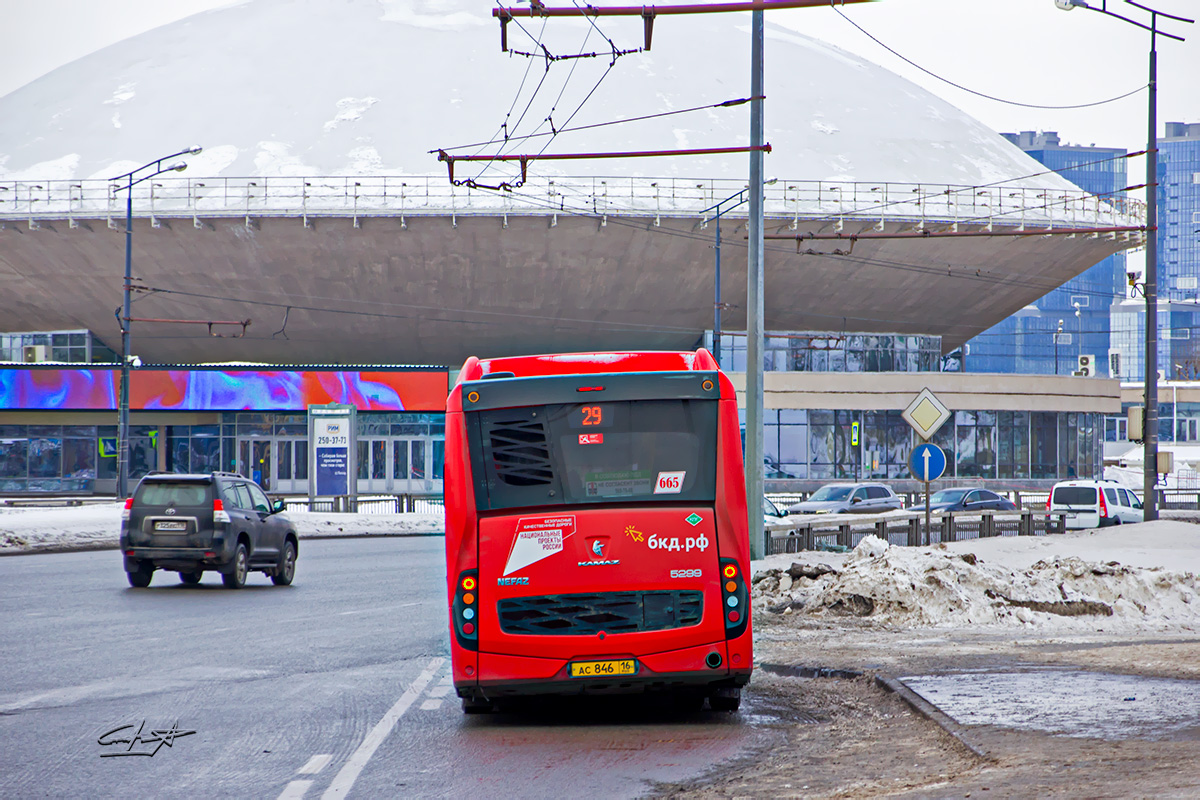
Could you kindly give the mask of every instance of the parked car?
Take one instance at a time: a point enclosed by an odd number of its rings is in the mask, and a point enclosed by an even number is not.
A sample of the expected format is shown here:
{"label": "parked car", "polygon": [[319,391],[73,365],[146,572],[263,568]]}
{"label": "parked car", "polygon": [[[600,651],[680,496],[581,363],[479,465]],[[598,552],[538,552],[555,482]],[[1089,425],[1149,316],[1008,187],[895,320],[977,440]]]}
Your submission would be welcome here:
{"label": "parked car", "polygon": [[1047,500],[1046,512],[1048,517],[1062,513],[1066,515],[1065,525],[1067,529],[1084,529],[1144,521],[1143,506],[1139,497],[1132,491],[1111,480],[1077,480],[1055,483]]}
{"label": "parked car", "polygon": [[887,485],[875,483],[845,483],[826,485],[817,490],[809,499],[792,505],[786,509],[789,514],[833,513],[878,513],[901,508],[904,502]]}
{"label": "parked car", "polygon": [[288,585],[293,581],[298,550],[298,541],[294,525],[284,513],[281,499],[271,503],[259,485],[239,474],[217,472],[206,474],[151,473],[142,479],[123,510],[120,543],[129,584],[140,589],[149,585],[156,570],[175,570],[184,584],[198,584],[205,571],[220,572],[225,587],[242,588],[250,570],[266,573],[276,585]]}
{"label": "parked car", "polygon": [[764,506],[763,510],[764,514],[764,522],[770,522],[777,521],[787,516],[787,512],[780,510],[776,504],[768,498],[764,496]]}
{"label": "parked car", "polygon": [[[1014,511],[1020,509],[1014,502],[988,489],[964,487],[943,489],[931,494],[929,506],[931,510],[942,511],[958,511],[987,510]],[[914,510],[921,510],[926,507],[923,497],[916,500],[910,507]]]}

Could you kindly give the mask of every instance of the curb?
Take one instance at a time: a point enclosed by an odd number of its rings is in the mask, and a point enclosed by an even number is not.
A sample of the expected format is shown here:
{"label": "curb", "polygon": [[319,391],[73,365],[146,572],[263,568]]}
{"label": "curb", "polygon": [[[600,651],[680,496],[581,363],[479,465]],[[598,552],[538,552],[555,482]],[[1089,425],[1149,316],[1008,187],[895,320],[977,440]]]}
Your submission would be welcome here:
{"label": "curb", "polygon": [[911,689],[900,680],[886,675],[876,675],[874,679],[877,686],[897,695],[916,712],[937,725],[967,750],[979,758],[989,761],[996,761],[993,757],[987,754],[983,749],[967,740],[967,732],[960,724]]}
{"label": "curb", "polygon": [[[120,546],[116,543],[88,543],[75,545],[49,545],[26,549],[0,549],[0,557],[10,557],[31,555],[99,551],[116,551]],[[433,532],[395,532],[347,534],[303,534],[298,537],[302,541],[349,539],[394,538],[437,537],[446,535],[443,530]]]}
{"label": "curb", "polygon": [[[917,713],[940,727],[959,744],[976,757],[988,761],[996,761],[978,746],[967,740],[967,732],[960,724],[911,689],[901,681],[888,675],[876,674],[873,679],[877,686],[898,696]],[[846,669],[761,663],[755,667],[785,677],[846,679],[851,680],[863,677],[867,673]]]}

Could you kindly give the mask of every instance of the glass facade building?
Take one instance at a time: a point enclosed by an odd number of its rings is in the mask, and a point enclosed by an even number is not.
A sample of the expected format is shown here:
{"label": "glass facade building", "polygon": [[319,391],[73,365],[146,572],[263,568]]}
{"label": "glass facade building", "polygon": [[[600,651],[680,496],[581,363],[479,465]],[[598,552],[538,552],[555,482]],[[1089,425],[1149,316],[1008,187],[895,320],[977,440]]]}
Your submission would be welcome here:
{"label": "glass facade building", "polygon": [[0,362],[23,363],[50,362],[73,363],[119,363],[119,357],[88,330],[62,330],[54,331],[0,333]]}
{"label": "glass facade building", "polygon": [[[1109,376],[1109,352],[1111,345],[1110,306],[1126,297],[1126,257],[1120,252],[1104,260],[983,333],[970,340],[965,365],[966,371],[1014,374],[1070,374],[1077,369],[1079,355],[1092,355],[1099,367],[1097,375]],[[1039,162],[1056,171],[1086,191],[1102,197],[1119,197],[1127,184],[1125,149],[1063,145],[1055,132],[1036,133],[1027,131],[1016,134],[1001,134]]]}
{"label": "glass facade building", "polygon": [[[998,480],[1091,478],[1100,475],[1105,416],[1099,413],[1069,412],[958,410],[931,439],[947,456],[945,479]],[[873,411],[843,410],[764,410],[764,454],[767,480],[817,480],[910,479],[907,458],[919,441],[899,410]]]}
{"label": "glass facade building", "polygon": [[[130,477],[135,481],[154,470],[182,473],[228,470],[255,478],[269,493],[306,494],[309,476],[307,423],[305,413],[227,412],[219,415],[220,423],[195,425],[132,425],[130,431]],[[49,493],[91,493],[97,481],[117,480],[117,425],[38,425],[0,424],[0,494]],[[440,493],[444,458],[444,414],[361,412],[357,416],[358,456],[356,461],[359,493],[419,494]]]}
{"label": "glass facade building", "polygon": [[[765,333],[763,349],[763,371],[796,372],[918,372],[939,371],[941,362],[941,337],[893,334],[805,331],[801,332],[771,331]],[[721,332],[719,349],[714,347],[712,331],[707,331],[704,346],[715,354],[722,369],[741,372],[746,370],[746,336],[744,332]]]}

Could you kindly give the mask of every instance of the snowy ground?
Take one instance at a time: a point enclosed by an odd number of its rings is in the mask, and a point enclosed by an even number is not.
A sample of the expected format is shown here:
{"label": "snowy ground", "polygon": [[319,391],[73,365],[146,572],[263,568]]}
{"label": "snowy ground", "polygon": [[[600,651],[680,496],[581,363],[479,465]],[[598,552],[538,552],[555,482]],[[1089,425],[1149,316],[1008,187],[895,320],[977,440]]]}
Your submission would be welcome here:
{"label": "snowy ground", "polygon": [[[36,507],[14,508],[0,507],[0,554],[61,550],[116,548],[118,543],[121,504],[113,502],[73,507]],[[443,514],[343,514],[291,511],[286,514],[292,519],[301,538],[320,538],[346,536],[441,534],[444,530]]]}
{"label": "snowy ground", "polygon": [[855,617],[891,627],[981,628],[990,626],[1068,632],[1200,631],[1200,526],[1187,521],[1161,520],[1148,523],[1038,537],[1003,537],[916,548],[892,547],[872,535],[848,554],[817,552],[773,556],[753,563],[753,602],[757,610],[818,618]]}

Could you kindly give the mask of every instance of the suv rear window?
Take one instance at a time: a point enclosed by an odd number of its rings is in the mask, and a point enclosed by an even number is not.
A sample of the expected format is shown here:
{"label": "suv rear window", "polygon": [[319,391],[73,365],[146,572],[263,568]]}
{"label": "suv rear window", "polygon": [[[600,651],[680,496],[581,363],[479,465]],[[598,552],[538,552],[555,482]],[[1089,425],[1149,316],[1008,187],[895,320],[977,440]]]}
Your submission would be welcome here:
{"label": "suv rear window", "polygon": [[1097,495],[1095,487],[1069,486],[1054,488],[1052,505],[1087,506],[1093,506],[1097,504]]}
{"label": "suv rear window", "polygon": [[468,425],[472,459],[477,466],[476,502],[479,507],[492,509],[582,503],[669,501],[713,502],[715,495],[717,404],[712,400],[664,399],[540,405],[477,412],[477,425]]}
{"label": "suv rear window", "polygon": [[135,502],[142,505],[157,506],[181,506],[186,507],[207,505],[208,501],[210,486],[206,484],[191,482],[183,483],[159,482],[141,483],[136,493]]}

